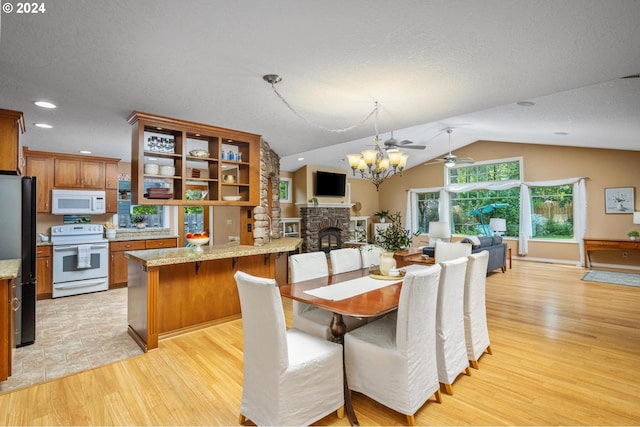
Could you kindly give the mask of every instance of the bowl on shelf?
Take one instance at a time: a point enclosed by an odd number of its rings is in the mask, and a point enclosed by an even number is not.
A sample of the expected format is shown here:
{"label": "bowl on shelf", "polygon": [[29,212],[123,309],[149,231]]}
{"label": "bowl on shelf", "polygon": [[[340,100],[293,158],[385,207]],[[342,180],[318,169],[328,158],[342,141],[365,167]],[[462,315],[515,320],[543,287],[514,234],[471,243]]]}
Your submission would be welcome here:
{"label": "bowl on shelf", "polygon": [[235,183],[235,177],[234,175],[226,174],[224,175],[223,176],[223,182],[226,183]]}
{"label": "bowl on shelf", "polygon": [[171,176],[175,175],[175,167],[171,166],[164,165],[159,167],[159,174],[163,176]]}
{"label": "bowl on shelf", "polygon": [[157,164],[153,164],[152,163],[148,164],[145,164],[144,167],[144,173],[147,174],[157,175],[159,172],[159,167]]}
{"label": "bowl on shelf", "polygon": [[201,252],[203,251],[202,246],[208,244],[209,240],[209,236],[203,237],[202,236],[196,237],[195,236],[190,238],[186,238],[187,242],[191,245],[195,246],[194,252]]}
{"label": "bowl on shelf", "polygon": [[238,195],[236,196],[224,196],[222,197],[223,201],[238,201],[240,200],[242,196]]}
{"label": "bowl on shelf", "polygon": [[189,151],[189,154],[194,157],[200,157],[204,158],[209,157],[210,153],[208,151],[200,149],[195,149],[197,150],[193,150]]}

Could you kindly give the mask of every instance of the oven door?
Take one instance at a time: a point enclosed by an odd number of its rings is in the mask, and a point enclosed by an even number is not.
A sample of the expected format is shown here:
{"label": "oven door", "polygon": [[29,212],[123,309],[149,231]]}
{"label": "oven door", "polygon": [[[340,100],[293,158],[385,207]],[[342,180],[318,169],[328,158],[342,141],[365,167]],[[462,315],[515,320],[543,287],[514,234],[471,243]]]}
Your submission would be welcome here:
{"label": "oven door", "polygon": [[[69,245],[57,245],[53,247],[53,283],[59,283],[100,278],[106,278],[108,275],[108,243],[92,243],[94,244],[80,245],[71,244]],[[90,246],[90,251],[79,258],[79,252],[87,248],[81,248],[81,246]]]}

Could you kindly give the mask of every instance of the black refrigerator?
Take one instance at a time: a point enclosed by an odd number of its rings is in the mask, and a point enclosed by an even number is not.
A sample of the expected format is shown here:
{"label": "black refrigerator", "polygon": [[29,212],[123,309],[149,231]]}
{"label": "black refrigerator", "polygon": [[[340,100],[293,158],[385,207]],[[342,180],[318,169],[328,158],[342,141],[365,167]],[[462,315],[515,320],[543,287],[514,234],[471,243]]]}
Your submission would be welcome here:
{"label": "black refrigerator", "polygon": [[18,309],[14,311],[14,346],[19,347],[35,343],[36,311],[36,178],[5,175],[0,175],[0,259],[21,259],[21,266],[19,274],[16,280],[16,290],[15,294],[18,301],[11,306]]}

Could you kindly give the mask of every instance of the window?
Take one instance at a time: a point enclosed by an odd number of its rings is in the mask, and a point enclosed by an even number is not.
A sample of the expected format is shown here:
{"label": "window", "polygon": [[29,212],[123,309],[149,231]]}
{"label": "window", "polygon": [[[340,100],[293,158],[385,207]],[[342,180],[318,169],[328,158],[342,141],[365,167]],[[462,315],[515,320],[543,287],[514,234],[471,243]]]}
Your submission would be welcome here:
{"label": "window", "polygon": [[452,229],[455,234],[486,235],[494,234],[489,228],[490,218],[505,218],[507,223],[507,231],[503,234],[514,237],[519,235],[520,189],[514,182],[520,181],[522,174],[522,161],[519,157],[486,162],[478,162],[471,165],[454,167],[447,170],[448,176],[448,181],[451,185],[450,200],[450,209]]}
{"label": "window", "polygon": [[451,221],[453,225],[453,232],[457,234],[478,235],[492,235],[493,233],[489,228],[490,218],[506,218],[507,228],[505,235],[514,237],[519,235],[519,194],[521,190],[517,187],[505,190],[476,190],[467,192],[451,193]]}
{"label": "window", "polygon": [[574,235],[573,220],[573,185],[565,185],[545,187],[530,187],[532,214],[532,238],[558,239],[573,239]]}
{"label": "window", "polygon": [[439,192],[435,191],[433,192],[422,192],[416,193],[416,202],[414,205],[416,208],[415,216],[416,220],[416,228],[415,232],[422,234],[427,234],[428,232],[429,222],[434,221],[439,221]]}

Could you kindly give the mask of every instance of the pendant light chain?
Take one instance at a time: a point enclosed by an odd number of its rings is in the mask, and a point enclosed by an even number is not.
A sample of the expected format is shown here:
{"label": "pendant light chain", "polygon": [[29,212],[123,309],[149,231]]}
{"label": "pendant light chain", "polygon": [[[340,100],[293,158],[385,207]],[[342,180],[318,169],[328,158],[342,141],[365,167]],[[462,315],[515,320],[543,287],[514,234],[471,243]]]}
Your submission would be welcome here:
{"label": "pendant light chain", "polygon": [[282,102],[286,105],[289,110],[299,118],[305,122],[310,126],[323,130],[330,132],[337,133],[341,133],[349,131],[353,129],[362,125],[370,119],[372,115],[376,114],[376,136],[378,132],[377,125],[377,120],[378,104],[376,100],[374,109],[362,120],[350,126],[343,128],[334,129],[325,127],[319,124],[312,122],[304,116],[297,112],[276,89],[274,81],[268,82],[272,85],[271,86],[274,92]]}

